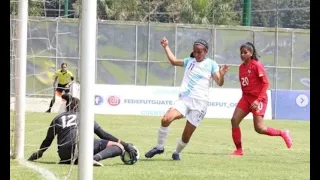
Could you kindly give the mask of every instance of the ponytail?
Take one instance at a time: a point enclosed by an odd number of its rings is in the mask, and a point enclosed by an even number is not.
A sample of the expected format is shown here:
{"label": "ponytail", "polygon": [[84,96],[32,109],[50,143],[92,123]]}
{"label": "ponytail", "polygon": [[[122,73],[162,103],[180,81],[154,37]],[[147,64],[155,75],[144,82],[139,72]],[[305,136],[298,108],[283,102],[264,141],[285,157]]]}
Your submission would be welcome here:
{"label": "ponytail", "polygon": [[252,59],[257,60],[255,61],[259,61],[258,57],[260,57],[257,53],[256,49],[253,43],[249,42],[245,43],[253,48],[251,48],[252,50]]}
{"label": "ponytail", "polygon": [[190,55],[191,58],[194,58],[193,51]]}
{"label": "ponytail", "polygon": [[258,57],[260,57],[257,53],[256,49],[253,43],[249,42],[246,43],[240,46],[240,49],[245,48],[250,49],[250,50],[252,53],[252,57],[251,57],[252,59],[257,61],[259,60]]}

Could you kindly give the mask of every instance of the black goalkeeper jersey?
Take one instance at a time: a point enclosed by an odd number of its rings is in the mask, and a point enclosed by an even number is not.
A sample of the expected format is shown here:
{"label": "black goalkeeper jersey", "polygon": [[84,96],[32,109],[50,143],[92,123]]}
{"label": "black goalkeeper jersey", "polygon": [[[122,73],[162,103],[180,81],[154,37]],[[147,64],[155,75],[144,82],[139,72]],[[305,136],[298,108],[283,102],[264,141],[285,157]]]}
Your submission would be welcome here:
{"label": "black goalkeeper jersey", "polygon": [[77,143],[78,139],[77,133],[78,129],[79,118],[78,118],[77,114],[68,112],[64,112],[56,116],[52,121],[48,129],[46,138],[43,141],[40,147],[41,150],[44,151],[50,146],[55,136],[56,134],[57,136],[58,151],[61,147],[69,147]]}
{"label": "black goalkeeper jersey", "polygon": [[[56,135],[57,135],[58,152],[60,148],[67,148],[67,149],[74,146],[78,141],[78,133],[79,119],[78,114],[75,113],[65,112],[56,116],[52,121],[47,131],[47,134],[40,147],[40,150],[44,152],[45,151],[49,148]],[[102,129],[97,122],[94,122],[94,133],[100,138],[106,140],[117,142],[120,140],[116,138]]]}

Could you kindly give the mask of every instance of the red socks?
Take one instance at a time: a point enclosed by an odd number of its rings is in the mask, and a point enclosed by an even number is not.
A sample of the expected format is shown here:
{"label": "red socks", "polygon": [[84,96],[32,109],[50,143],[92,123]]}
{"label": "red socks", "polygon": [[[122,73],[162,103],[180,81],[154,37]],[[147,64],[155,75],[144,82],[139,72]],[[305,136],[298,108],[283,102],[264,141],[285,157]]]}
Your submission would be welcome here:
{"label": "red socks", "polygon": [[269,127],[267,127],[265,134],[269,136],[281,136],[281,131],[280,130]]}
{"label": "red socks", "polygon": [[235,127],[237,128],[232,128],[232,136],[234,143],[236,147],[236,149],[242,149],[241,136],[241,132],[240,127]]}
{"label": "red socks", "polygon": [[[237,151],[239,149],[242,149],[241,135],[241,131],[240,127],[234,127],[236,128],[232,128],[232,138],[236,147]],[[276,129],[269,127],[267,127],[265,134],[269,136],[281,136],[281,130]]]}

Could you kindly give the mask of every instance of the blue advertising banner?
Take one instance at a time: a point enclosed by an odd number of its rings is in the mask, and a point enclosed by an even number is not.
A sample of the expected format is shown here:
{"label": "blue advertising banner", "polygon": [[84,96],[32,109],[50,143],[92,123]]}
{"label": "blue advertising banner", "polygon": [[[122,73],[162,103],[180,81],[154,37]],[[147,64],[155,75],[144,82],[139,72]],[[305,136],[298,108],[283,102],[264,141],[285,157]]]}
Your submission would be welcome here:
{"label": "blue advertising banner", "polygon": [[273,119],[280,119],[297,120],[301,120],[310,121],[310,91],[285,90],[271,90],[272,108],[272,115]]}

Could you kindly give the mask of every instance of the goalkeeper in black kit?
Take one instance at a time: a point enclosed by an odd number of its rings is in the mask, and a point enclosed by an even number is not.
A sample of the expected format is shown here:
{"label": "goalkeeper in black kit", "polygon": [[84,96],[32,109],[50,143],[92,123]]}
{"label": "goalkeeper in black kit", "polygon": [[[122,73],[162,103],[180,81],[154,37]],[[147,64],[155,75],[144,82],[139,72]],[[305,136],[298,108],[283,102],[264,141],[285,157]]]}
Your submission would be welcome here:
{"label": "goalkeeper in black kit", "polygon": [[[60,158],[60,163],[64,164],[68,164],[72,163],[77,164],[78,158],[78,132],[79,118],[77,113],[79,112],[80,100],[77,98],[73,97],[69,94],[65,94],[61,97],[66,100],[66,111],[56,116],[52,121],[48,129],[47,134],[41,145],[39,150],[33,153],[28,160],[33,161],[42,157],[44,152],[49,148],[52,142],[57,134],[58,154]],[[132,156],[130,157],[137,156],[137,152],[133,145],[133,144],[122,141],[108,133],[101,128],[97,122],[94,122],[94,133],[102,139],[94,139],[93,160],[93,165],[98,166],[104,166],[99,161],[110,158],[122,155],[126,151]]]}

